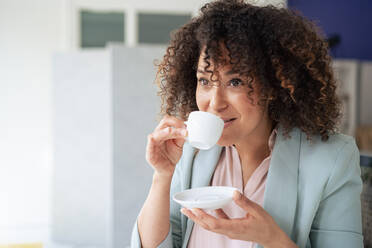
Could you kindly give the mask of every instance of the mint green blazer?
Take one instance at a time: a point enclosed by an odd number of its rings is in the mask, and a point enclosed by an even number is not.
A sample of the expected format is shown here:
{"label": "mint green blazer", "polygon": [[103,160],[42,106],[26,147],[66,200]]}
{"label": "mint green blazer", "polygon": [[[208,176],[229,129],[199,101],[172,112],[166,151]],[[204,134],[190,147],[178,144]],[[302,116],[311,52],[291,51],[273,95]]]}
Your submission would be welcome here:
{"label": "mint green blazer", "polygon": [[[279,127],[267,177],[263,207],[275,220],[282,230],[300,247],[328,248],[332,247],[343,248],[363,248],[360,195],[362,190],[362,183],[360,175],[359,152],[353,138],[340,134],[331,135],[327,142],[322,142],[319,137],[313,137],[312,143],[306,139],[306,134],[297,129],[293,129],[290,134],[290,138],[285,138],[281,128]],[[208,186],[220,156],[222,147],[216,146],[209,150],[202,150],[198,151],[185,143],[182,157],[176,167],[171,186],[171,197],[176,193],[190,188]],[[180,213],[180,205],[171,200],[170,207],[170,230],[166,238],[158,247],[170,248],[177,247],[186,248],[193,226],[193,221]],[[131,248],[140,248],[141,244],[136,223],[133,229],[131,244]]]}

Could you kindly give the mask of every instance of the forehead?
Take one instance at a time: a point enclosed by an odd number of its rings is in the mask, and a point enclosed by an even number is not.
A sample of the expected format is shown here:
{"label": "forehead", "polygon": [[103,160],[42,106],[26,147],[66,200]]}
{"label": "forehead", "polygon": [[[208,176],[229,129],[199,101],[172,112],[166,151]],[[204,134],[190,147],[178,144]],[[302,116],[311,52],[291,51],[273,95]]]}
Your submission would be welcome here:
{"label": "forehead", "polygon": [[201,52],[199,56],[198,63],[198,71],[206,71],[204,70],[209,64],[208,71],[219,70],[219,71],[224,70],[232,71],[233,69],[231,64],[230,63],[230,59],[228,50],[222,42],[220,42],[218,46],[217,55],[218,56],[212,56],[215,58],[211,58],[210,53],[208,59],[206,59],[207,57],[206,52],[205,54],[206,46],[202,46]]}
{"label": "forehead", "polygon": [[[212,60],[208,59],[206,62],[205,58],[205,54],[201,54],[199,58],[198,64],[197,73],[210,73],[214,71],[215,72],[223,72],[223,74],[239,74],[238,72],[233,70],[233,66],[226,60],[219,61],[216,63]],[[207,71],[204,70],[207,69]]]}

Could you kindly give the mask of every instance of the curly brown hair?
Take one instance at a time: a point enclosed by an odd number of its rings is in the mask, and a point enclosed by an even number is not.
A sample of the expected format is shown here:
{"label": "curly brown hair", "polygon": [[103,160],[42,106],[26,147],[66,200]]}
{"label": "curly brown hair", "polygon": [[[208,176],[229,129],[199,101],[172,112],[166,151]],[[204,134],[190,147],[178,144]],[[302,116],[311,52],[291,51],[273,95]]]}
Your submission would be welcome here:
{"label": "curly brown hair", "polygon": [[[197,84],[196,74],[199,57],[203,49],[207,70],[211,60],[217,63],[227,63],[221,60],[221,41],[228,51],[228,63],[241,75],[253,79],[249,83],[258,81],[260,85],[259,94],[261,99],[260,104],[267,106],[269,118],[275,123],[280,123],[286,135],[295,127],[299,128],[307,134],[308,140],[314,135],[320,135],[323,141],[328,140],[330,134],[336,132],[340,114],[340,102],[336,94],[336,83],[331,65],[331,59],[328,53],[328,46],[316,25],[296,12],[283,8],[277,8],[273,6],[257,7],[240,0],[219,0],[207,4],[202,7],[199,15],[173,33],[169,45],[162,61],[159,65],[158,74],[159,94],[162,99],[162,107],[161,114],[175,115],[185,120],[190,112],[198,109],[195,96]],[[251,92],[254,87],[250,86]]]}

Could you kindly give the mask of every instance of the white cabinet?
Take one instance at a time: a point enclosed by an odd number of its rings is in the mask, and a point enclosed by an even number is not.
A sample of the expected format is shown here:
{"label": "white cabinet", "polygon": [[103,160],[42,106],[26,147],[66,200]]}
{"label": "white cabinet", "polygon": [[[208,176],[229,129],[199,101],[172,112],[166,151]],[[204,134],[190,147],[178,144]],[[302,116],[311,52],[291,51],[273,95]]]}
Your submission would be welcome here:
{"label": "white cabinet", "polygon": [[148,135],[155,126],[160,104],[157,94],[157,88],[154,82],[156,71],[153,59],[161,59],[165,49],[164,47],[149,47],[127,48],[116,44],[103,50],[89,50],[59,54],[54,57],[54,127],[55,161],[53,187],[52,238],[56,242],[95,247],[124,247],[129,245],[132,226],[149,190],[152,177],[152,170],[145,160],[145,148]]}

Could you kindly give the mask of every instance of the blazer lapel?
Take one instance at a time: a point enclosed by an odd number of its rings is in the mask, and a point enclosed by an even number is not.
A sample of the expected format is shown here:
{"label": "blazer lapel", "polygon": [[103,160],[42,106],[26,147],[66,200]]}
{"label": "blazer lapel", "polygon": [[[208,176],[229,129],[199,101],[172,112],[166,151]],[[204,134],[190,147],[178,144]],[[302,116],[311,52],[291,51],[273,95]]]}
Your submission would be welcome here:
{"label": "blazer lapel", "polygon": [[196,156],[194,162],[192,175],[191,182],[191,188],[209,186],[210,182],[211,179],[220,156],[221,150],[222,152],[222,147],[221,147],[217,145],[208,150],[199,150],[199,152]]}
{"label": "blazer lapel", "polygon": [[[222,149],[223,148],[217,145],[209,150],[203,151],[204,150],[199,150],[198,154],[196,154],[194,161],[192,170],[192,174],[190,182],[191,183],[190,188],[209,186],[210,182],[216,166],[218,162]],[[185,235],[183,244],[182,248],[186,248],[190,237],[194,222],[190,219],[187,219],[187,229]]]}
{"label": "blazer lapel", "polygon": [[292,238],[293,228],[297,202],[298,178],[298,172],[300,155],[301,133],[299,129],[294,129],[290,133],[290,138],[285,138],[283,135],[283,131],[281,127],[279,128],[272,155],[269,169],[265,188],[263,208],[273,217],[276,222],[287,235]]}

